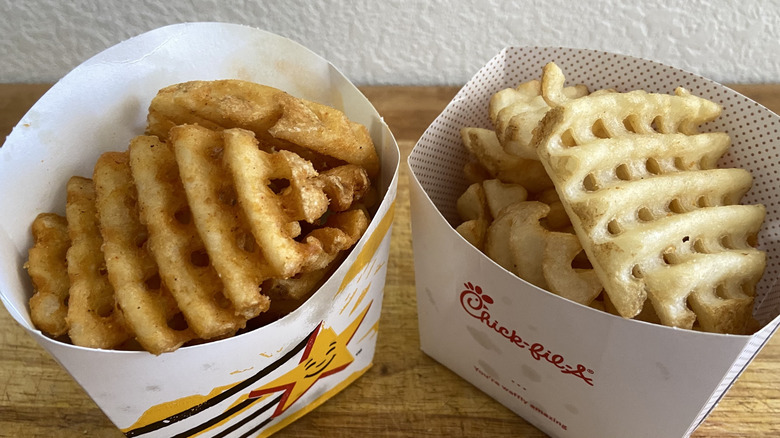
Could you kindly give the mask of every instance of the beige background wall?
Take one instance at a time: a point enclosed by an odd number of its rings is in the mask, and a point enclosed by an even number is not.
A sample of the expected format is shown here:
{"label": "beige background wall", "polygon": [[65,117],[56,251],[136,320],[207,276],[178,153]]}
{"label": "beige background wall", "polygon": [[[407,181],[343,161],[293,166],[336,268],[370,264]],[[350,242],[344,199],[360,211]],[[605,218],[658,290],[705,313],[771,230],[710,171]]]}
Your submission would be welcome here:
{"label": "beige background wall", "polygon": [[780,82],[780,1],[776,0],[673,0],[663,1],[641,0],[553,0],[535,1],[457,0],[311,1],[295,0],[247,1],[193,0],[143,1],[121,0],[0,0],[0,82],[53,82],[87,58],[112,45],[137,34],[167,24],[189,21],[220,21],[247,24],[291,38],[327,58],[357,84],[460,85],[503,47],[511,45],[559,46],[598,49],[647,58],[673,65],[722,82]]}

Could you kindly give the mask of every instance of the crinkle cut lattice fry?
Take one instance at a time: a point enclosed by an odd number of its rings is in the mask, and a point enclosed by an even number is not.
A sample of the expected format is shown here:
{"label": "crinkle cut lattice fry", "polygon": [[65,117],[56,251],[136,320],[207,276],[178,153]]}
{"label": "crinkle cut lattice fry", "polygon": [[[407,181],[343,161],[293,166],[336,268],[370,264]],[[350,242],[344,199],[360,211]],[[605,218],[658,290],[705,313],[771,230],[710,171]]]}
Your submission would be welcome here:
{"label": "crinkle cut lattice fry", "polygon": [[237,313],[249,319],[268,309],[269,303],[268,297],[261,293],[260,286],[265,279],[272,277],[273,273],[268,264],[269,259],[262,252],[263,242],[256,242],[247,219],[238,202],[236,188],[231,174],[223,163],[225,145],[221,131],[214,131],[195,125],[181,125],[171,129],[170,138],[194,223],[207,251],[210,261],[224,283],[224,294],[233,304]]}
{"label": "crinkle cut lattice fry", "polygon": [[129,149],[131,169],[138,193],[139,210],[142,223],[146,225],[148,232],[148,248],[157,263],[162,281],[174,297],[190,328],[202,339],[212,339],[232,335],[246,325],[246,319],[236,314],[234,306],[224,295],[222,282],[212,264],[194,224],[173,152],[168,144],[153,136],[139,136],[132,140]]}
{"label": "crinkle cut lattice fry", "polygon": [[125,325],[123,315],[116,307],[114,291],[108,279],[102,247],[103,241],[99,230],[95,200],[96,196],[94,184],[91,179],[75,176],[69,179],[67,186],[66,216],[71,245],[67,252],[67,263],[70,285],[67,320],[69,328],[68,334],[75,345],[87,347],[108,349],[117,347],[131,337]]}
{"label": "crinkle cut lattice fry", "polygon": [[[290,151],[280,151],[270,154],[259,149],[253,133],[239,129],[231,129],[223,132],[224,140],[224,161],[234,180],[238,202],[247,218],[254,236],[269,265],[273,267],[276,277],[289,278],[301,272],[308,272],[326,267],[340,252],[354,245],[368,226],[368,213],[361,209],[354,209],[331,213],[323,224],[318,224],[328,208],[328,198],[325,191],[328,185],[341,186],[340,193],[358,195],[361,191],[360,187],[348,188],[355,181],[364,181],[365,173],[363,178],[349,178],[353,171],[347,168],[343,179],[340,172],[333,172],[324,183],[308,162]],[[319,226],[299,240],[295,240],[301,231],[300,220]],[[289,184],[276,193],[271,186],[274,180],[286,180]],[[344,195],[339,203],[339,209],[344,208]],[[328,193],[334,193],[335,188]]]}
{"label": "crinkle cut lattice fry", "polygon": [[69,296],[70,281],[68,275],[66,256],[70,243],[66,218],[54,213],[40,213],[32,223],[32,232],[34,243],[33,247],[29,249],[29,258],[25,265],[31,278],[35,292],[29,301],[31,318],[35,326],[54,338],[67,334],[68,326],[66,319],[68,308],[66,304]]}
{"label": "crinkle cut lattice fry", "polygon": [[95,166],[93,177],[96,190],[96,204],[109,280],[114,288],[117,302],[125,318],[126,323],[138,342],[149,352],[156,354],[174,350],[196,336],[186,325],[181,327],[177,320],[181,313],[172,295],[160,280],[158,267],[147,248],[148,233],[145,226],[141,224],[138,209],[137,194],[130,169],[128,152],[107,152],[100,157]]}
{"label": "crinkle cut lattice fry", "polygon": [[[752,298],[755,284],[765,268],[765,254],[752,246],[765,215],[763,205],[736,205],[752,184],[751,174],[741,169],[719,169],[714,166],[729,144],[728,135],[721,133],[698,134],[700,125],[717,117],[722,109],[716,104],[679,89],[673,95],[651,94],[643,91],[598,94],[571,100],[551,101],[554,106],[542,121],[534,139],[540,158],[552,179],[575,229],[611,301],[622,316],[633,317],[641,311],[645,300],[649,298],[663,325],[692,328],[695,321],[706,331],[745,333],[752,322]],[[545,68],[545,75],[563,75],[558,68],[552,65]],[[562,85],[562,77],[549,82]]]}

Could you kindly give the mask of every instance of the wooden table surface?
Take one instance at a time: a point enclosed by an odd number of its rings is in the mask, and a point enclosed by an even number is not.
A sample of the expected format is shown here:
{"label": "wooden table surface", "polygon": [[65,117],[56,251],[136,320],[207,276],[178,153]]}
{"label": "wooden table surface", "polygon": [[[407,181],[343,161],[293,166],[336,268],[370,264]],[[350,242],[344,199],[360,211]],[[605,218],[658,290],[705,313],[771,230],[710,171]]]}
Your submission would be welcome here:
{"label": "wooden table surface", "polygon": [[[409,209],[406,158],[425,129],[458,90],[454,87],[362,87],[363,91],[385,118],[400,145],[402,161],[386,288],[374,365],[362,378],[313,411],[281,431],[277,436],[302,437],[362,437],[366,436],[397,437],[492,436],[541,437],[545,435],[419,350]],[[0,437],[62,437],[85,436],[118,437],[122,435],[70,377],[10,316],[3,307],[0,315]],[[776,336],[766,346],[693,436],[697,437],[780,436],[780,338]],[[3,140],[26,111],[48,88],[48,84],[0,84],[0,136]],[[780,114],[780,89],[779,85],[732,85],[737,90]]]}

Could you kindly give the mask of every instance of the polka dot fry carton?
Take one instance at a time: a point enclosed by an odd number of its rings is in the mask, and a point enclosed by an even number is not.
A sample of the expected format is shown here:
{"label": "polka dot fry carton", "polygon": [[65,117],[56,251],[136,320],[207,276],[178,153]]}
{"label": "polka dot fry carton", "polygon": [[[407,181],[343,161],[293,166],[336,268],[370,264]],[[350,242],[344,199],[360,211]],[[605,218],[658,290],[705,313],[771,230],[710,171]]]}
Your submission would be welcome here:
{"label": "polka dot fry carton", "polygon": [[[188,23],[163,27],[125,41],[91,58],[60,80],[20,121],[0,151],[0,182],[6,188],[0,196],[0,209],[8,214],[0,215],[0,299],[14,319],[67,370],[125,436],[161,437],[182,436],[268,436],[315,408],[364,374],[372,364],[385,280],[400,156],[396,141],[369,101],[333,65],[293,41],[251,27],[221,23]],[[381,159],[381,173],[376,180],[381,199],[366,232],[331,277],[298,309],[277,321],[229,338],[203,344],[186,346],[157,356],[143,351],[118,351],[77,347],[45,336],[32,325],[28,304],[33,290],[23,266],[32,242],[29,226],[39,212],[65,213],[65,184],[72,175],[91,177],[97,158],[105,151],[125,151],[131,139],[144,132],[148,105],[160,88],[189,80],[242,79],[269,85],[296,96],[340,108],[348,117],[367,126]]]}
{"label": "polka dot fry carton", "polygon": [[[636,437],[689,436],[705,418],[779,326],[780,294],[778,287],[778,228],[779,220],[777,181],[780,119],[769,110],[726,87],[696,75],[651,61],[602,52],[556,48],[507,48],[487,63],[461,90],[419,140],[409,158],[412,223],[421,349],[546,433],[558,437],[629,436]],[[623,318],[566,300],[520,279],[481,253],[454,230],[459,223],[455,202],[468,186],[462,170],[469,157],[460,137],[461,127],[492,128],[487,104],[494,93],[540,77],[544,66],[553,60],[562,70],[568,85],[584,84],[591,90],[610,88],[623,92],[639,89],[671,95],[679,85],[724,107],[721,116],[703,126],[702,131],[726,131],[733,144],[719,163],[725,167],[740,167],[750,170],[754,184],[741,203],[766,205],[768,215],[758,236],[758,247],[767,253],[767,268],[757,288],[753,314],[761,328],[751,336],[715,334],[667,327]]]}

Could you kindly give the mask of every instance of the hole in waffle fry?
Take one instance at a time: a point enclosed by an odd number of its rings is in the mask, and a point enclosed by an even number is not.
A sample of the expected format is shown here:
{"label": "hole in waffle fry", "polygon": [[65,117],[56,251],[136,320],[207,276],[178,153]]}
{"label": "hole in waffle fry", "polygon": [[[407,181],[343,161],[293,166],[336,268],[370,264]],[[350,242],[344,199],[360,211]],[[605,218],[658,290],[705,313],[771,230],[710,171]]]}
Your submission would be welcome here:
{"label": "hole in waffle fry", "polygon": [[734,242],[732,236],[728,235],[724,235],[720,237],[719,242],[722,247],[726,249],[736,249],[737,247]]}
{"label": "hole in waffle fry", "polygon": [[172,317],[166,321],[167,326],[172,329],[178,331],[183,331],[188,329],[189,327],[186,320],[181,312],[179,312]]}
{"label": "hole in waffle fry", "polygon": [[102,266],[99,270],[99,274],[102,278],[103,277],[107,276],[108,272],[106,267],[104,266]]}
{"label": "hole in waffle fry", "polygon": [[181,224],[185,225],[190,223],[192,219],[191,211],[186,207],[179,210],[174,213],[174,219]]}
{"label": "hole in waffle fry", "polygon": [[281,194],[284,189],[290,186],[290,181],[287,179],[270,179],[267,186],[271,189],[274,194]]}
{"label": "hole in waffle fry", "polygon": [[145,245],[148,240],[148,236],[145,234],[140,235],[136,236],[135,241],[135,245],[137,248],[141,248]]}
{"label": "hole in waffle fry", "polygon": [[639,265],[634,265],[631,269],[631,273],[632,277],[638,279],[643,277],[643,274],[641,268],[640,269]]}
{"label": "hole in waffle fry", "polygon": [[229,206],[234,206],[237,202],[237,198],[236,193],[232,186],[226,186],[221,188],[218,192],[218,198],[221,204]]}
{"label": "hole in waffle fry", "polygon": [[632,179],[631,176],[629,168],[626,164],[620,164],[615,170],[616,177],[621,180],[625,181],[629,181]]}
{"label": "hole in waffle fry", "polygon": [[675,168],[682,171],[687,170],[694,168],[695,164],[694,162],[694,164],[690,166],[686,165],[682,157],[675,157],[674,160],[674,164]]}
{"label": "hole in waffle fry", "polygon": [[607,230],[612,236],[617,235],[621,233],[622,231],[622,227],[618,221],[614,219],[610,221],[609,221],[607,226]]}
{"label": "hole in waffle fry", "polygon": [[668,208],[671,212],[675,213],[680,214],[685,212],[685,208],[683,207],[682,202],[678,199],[676,198],[669,202]]}
{"label": "hole in waffle fry", "polygon": [[627,132],[632,133],[636,133],[631,117],[627,117],[623,120],[623,124]]}
{"label": "hole in waffle fry", "polygon": [[584,178],[583,183],[584,189],[589,192],[593,192],[598,190],[598,184],[595,175],[591,174],[589,174]]}
{"label": "hole in waffle fry", "polygon": [[201,267],[205,267],[209,266],[210,260],[207,252],[203,250],[193,251],[190,255],[190,261],[194,266]]}
{"label": "hole in waffle fry", "polygon": [[674,249],[675,248],[670,248],[665,251],[662,256],[663,262],[668,265],[673,265],[679,263],[679,258]]}
{"label": "hole in waffle fry", "polygon": [[698,253],[704,254],[708,252],[705,247],[703,241],[700,239],[696,239],[693,244],[693,250]]}
{"label": "hole in waffle fry", "polygon": [[709,207],[710,205],[710,203],[707,197],[706,196],[702,196],[698,198],[696,202],[696,205],[701,208]]}
{"label": "hole in waffle fry", "polygon": [[238,247],[247,252],[253,252],[256,248],[256,242],[252,235],[248,233],[241,233],[237,238],[237,243]]}
{"label": "hole in waffle fry", "polygon": [[654,131],[661,133],[665,132],[664,131],[664,129],[663,118],[660,116],[656,116],[653,120],[650,125],[650,128]]}
{"label": "hole in waffle fry", "polygon": [[606,139],[611,137],[602,119],[599,119],[593,124],[592,129],[593,135],[598,138]]}
{"label": "hole in waffle fry", "polygon": [[638,220],[648,222],[654,220],[653,215],[650,209],[646,207],[643,207],[638,210],[637,214]]}
{"label": "hole in waffle fry", "polygon": [[722,284],[717,285],[715,289],[715,294],[718,298],[722,299],[726,299],[728,298],[727,293],[727,289],[724,284],[720,283]]}
{"label": "hole in waffle fry", "polygon": [[758,246],[758,235],[756,234],[751,234],[747,236],[746,241],[749,246],[754,248]]}
{"label": "hole in waffle fry", "polygon": [[147,279],[146,279],[144,283],[148,291],[149,290],[159,290],[161,287],[161,279],[158,273],[156,273]]}
{"label": "hole in waffle fry", "polygon": [[97,315],[103,318],[105,318],[109,317],[113,314],[115,309],[113,303],[111,302],[104,302],[106,303],[101,303],[101,304],[96,310]]}
{"label": "hole in waffle fry", "polygon": [[561,141],[563,146],[566,147],[573,147],[577,145],[577,143],[574,137],[573,136],[571,129],[569,129],[564,132],[561,136]]}
{"label": "hole in waffle fry", "polygon": [[656,159],[651,157],[651,158],[646,159],[645,166],[647,170],[650,174],[658,175],[662,173],[661,167],[659,163]]}

